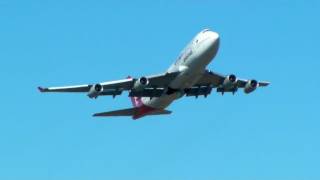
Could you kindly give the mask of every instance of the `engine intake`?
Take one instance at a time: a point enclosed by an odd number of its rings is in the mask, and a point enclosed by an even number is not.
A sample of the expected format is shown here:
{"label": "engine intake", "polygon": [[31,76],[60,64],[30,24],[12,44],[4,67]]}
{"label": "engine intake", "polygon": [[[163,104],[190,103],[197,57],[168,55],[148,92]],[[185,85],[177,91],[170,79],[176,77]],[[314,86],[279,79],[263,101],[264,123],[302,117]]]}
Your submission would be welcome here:
{"label": "engine intake", "polygon": [[136,81],[133,88],[134,90],[138,91],[143,89],[149,85],[149,81],[148,78],[144,77],[142,77],[137,80]]}
{"label": "engine intake", "polygon": [[91,98],[97,98],[102,91],[103,93],[103,86],[100,84],[96,84],[94,85],[93,85],[90,89],[88,93],[88,97]]}
{"label": "engine intake", "polygon": [[258,82],[255,80],[251,80],[247,82],[245,86],[244,91],[247,95],[248,94],[254,91],[258,86]]}
{"label": "engine intake", "polygon": [[227,76],[224,81],[223,84],[224,89],[229,89],[234,88],[235,84],[236,86],[237,81],[237,77],[233,74],[232,74],[228,76]]}

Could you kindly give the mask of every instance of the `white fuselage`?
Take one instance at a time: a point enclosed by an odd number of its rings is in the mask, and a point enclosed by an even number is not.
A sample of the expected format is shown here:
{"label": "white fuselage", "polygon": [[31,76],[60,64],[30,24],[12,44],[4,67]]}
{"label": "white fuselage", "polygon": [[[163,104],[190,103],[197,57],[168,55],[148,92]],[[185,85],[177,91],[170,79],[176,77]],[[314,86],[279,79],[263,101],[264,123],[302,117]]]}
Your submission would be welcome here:
{"label": "white fuselage", "polygon": [[202,76],[206,69],[206,66],[210,63],[217,53],[219,46],[219,35],[215,32],[206,29],[197,34],[191,42],[187,46],[182,52],[174,64],[173,63],[167,71],[168,73],[175,72],[180,72],[178,76],[169,84],[169,88],[177,90],[182,90],[171,94],[165,94],[160,97],[150,99],[150,97],[142,98],[143,105],[157,109],[164,109],[170,105],[173,101],[183,96],[184,95],[183,90],[187,88],[190,88],[197,83],[197,82]]}

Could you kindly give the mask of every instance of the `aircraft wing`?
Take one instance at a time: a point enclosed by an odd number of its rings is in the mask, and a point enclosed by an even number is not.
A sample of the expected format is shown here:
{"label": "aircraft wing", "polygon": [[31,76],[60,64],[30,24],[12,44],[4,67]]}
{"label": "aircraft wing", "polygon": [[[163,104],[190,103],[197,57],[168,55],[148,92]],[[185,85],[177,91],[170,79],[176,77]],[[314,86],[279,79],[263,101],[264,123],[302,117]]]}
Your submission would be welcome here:
{"label": "aircraft wing", "polygon": [[[206,87],[207,88],[216,88],[218,93],[219,92],[223,92],[221,93],[228,92],[236,92],[239,88],[243,88],[244,89],[246,93],[250,93],[256,89],[256,88],[261,87],[267,86],[271,83],[264,81],[249,80],[243,79],[239,79],[234,75],[224,75],[214,72],[210,71],[206,71],[200,79],[192,89],[191,87],[192,90],[189,96],[207,95],[209,94],[205,94],[210,91],[204,91]],[[196,91],[197,93],[197,87],[199,92],[197,95]],[[204,92],[206,93],[201,93]]]}
{"label": "aircraft wing", "polygon": [[[39,87],[38,89],[42,92],[89,92],[89,91],[93,85],[94,84],[89,84],[85,85],[81,85],[69,86],[51,87],[47,88]],[[131,88],[134,81],[133,79],[123,79],[125,80],[114,81],[104,82],[99,84],[104,88],[102,89],[118,89],[127,90]]]}
{"label": "aircraft wing", "polygon": [[[200,85],[203,86],[211,84],[213,88],[217,88],[222,85],[227,76],[217,73],[210,71],[206,71],[203,75],[201,79],[198,81],[196,86]],[[244,88],[246,84],[249,80],[241,79],[237,79],[237,87],[240,88]],[[259,87],[267,86],[271,83],[270,82],[262,81],[260,82],[259,83]]]}
{"label": "aircraft wing", "polygon": [[[94,93],[95,90],[99,91],[99,95],[110,95],[114,96],[119,95],[124,91],[128,91],[133,89],[136,83],[139,79],[135,79],[130,78],[126,79],[125,79],[113,81],[109,81],[96,84],[77,85],[73,86],[50,87],[47,88],[39,87],[37,88],[42,92],[60,92],[89,93],[88,95],[90,98],[90,92]],[[179,73],[177,72],[173,73],[167,73],[156,75],[149,76],[145,77],[148,82],[148,85],[144,88],[163,88],[167,86],[176,76]],[[96,94],[92,94],[92,97],[98,97],[94,95]]]}

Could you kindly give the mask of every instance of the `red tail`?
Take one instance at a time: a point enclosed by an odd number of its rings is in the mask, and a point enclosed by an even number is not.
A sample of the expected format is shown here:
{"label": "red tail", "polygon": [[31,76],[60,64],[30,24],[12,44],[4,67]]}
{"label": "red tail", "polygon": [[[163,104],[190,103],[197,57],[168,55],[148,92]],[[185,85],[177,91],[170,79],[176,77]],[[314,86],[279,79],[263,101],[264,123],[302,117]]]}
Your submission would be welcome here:
{"label": "red tail", "polygon": [[[142,97],[130,97],[132,102],[132,105],[135,107],[141,107],[143,104],[141,98]],[[132,79],[132,77],[130,76],[128,76],[127,79]]]}

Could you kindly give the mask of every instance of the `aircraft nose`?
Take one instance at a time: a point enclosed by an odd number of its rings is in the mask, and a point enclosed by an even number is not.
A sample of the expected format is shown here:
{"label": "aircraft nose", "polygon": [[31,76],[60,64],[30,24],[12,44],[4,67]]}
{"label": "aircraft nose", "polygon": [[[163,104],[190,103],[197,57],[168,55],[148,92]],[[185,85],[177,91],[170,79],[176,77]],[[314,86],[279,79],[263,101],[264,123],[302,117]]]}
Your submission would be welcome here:
{"label": "aircraft nose", "polygon": [[208,51],[212,52],[212,53],[216,54],[219,48],[220,40],[219,34],[216,32],[210,31],[209,33],[208,31],[208,36],[210,40],[209,43]]}
{"label": "aircraft nose", "polygon": [[211,31],[211,32],[208,33],[208,35],[212,41],[212,43],[218,43],[220,38],[218,33],[216,32]]}

